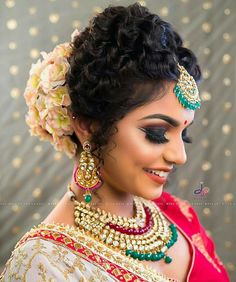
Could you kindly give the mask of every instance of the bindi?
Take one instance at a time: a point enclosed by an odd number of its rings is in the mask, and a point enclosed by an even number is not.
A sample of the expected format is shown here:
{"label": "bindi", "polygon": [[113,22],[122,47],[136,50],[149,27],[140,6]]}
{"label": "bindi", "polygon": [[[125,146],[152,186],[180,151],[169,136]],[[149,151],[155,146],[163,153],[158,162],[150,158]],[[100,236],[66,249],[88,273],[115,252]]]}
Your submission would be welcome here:
{"label": "bindi", "polygon": [[185,126],[187,124],[187,120],[185,120],[184,123]]}

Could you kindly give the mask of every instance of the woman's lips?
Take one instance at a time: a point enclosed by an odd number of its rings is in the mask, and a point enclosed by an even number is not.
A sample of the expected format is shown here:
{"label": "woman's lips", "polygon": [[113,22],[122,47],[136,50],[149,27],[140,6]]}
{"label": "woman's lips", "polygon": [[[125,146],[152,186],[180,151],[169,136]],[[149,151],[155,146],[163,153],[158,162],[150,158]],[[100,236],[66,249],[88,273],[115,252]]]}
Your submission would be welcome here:
{"label": "woman's lips", "polygon": [[156,175],[152,173],[148,172],[144,170],[145,173],[150,179],[159,184],[165,184],[167,180],[167,178]]}

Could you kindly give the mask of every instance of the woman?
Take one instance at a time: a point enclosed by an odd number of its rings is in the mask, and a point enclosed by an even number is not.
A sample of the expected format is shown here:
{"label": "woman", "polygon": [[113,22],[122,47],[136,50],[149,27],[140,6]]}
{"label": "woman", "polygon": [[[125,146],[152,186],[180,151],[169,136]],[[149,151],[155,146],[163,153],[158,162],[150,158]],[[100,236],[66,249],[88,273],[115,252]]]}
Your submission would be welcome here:
{"label": "woman", "polygon": [[136,3],[127,7],[117,6],[110,6],[91,20],[88,27],[82,31],[73,33],[72,42],[59,45],[50,54],[42,53],[43,60],[32,66],[26,90],[24,95],[29,109],[26,121],[30,127],[31,133],[51,142],[57,150],[63,151],[70,157],[74,157],[74,169],[67,193],[43,222],[26,233],[17,244],[2,274],[2,281],[197,281],[229,281],[226,271],[215,251],[215,245],[200,223],[197,214],[187,201],[182,200],[163,190],[170,174],[176,166],[186,163],[187,159],[183,142],[192,143],[186,129],[193,123],[195,112],[201,105],[196,82],[200,81],[201,73],[196,58],[192,51],[182,46],[182,39],[173,29],[171,25],[148,11],[148,9]]}

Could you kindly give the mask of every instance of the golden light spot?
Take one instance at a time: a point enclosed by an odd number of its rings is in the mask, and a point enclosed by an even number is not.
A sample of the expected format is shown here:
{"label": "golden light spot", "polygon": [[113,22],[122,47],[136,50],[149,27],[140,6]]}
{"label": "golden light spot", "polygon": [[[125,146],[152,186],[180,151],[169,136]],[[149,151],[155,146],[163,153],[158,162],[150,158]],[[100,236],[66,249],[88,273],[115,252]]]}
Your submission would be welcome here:
{"label": "golden light spot", "polygon": [[29,31],[30,36],[37,36],[38,34],[38,28],[36,27],[31,27],[30,26]]}
{"label": "golden light spot", "polygon": [[17,75],[19,72],[19,67],[16,65],[12,65],[9,69],[9,73],[12,75]]}
{"label": "golden light spot", "polygon": [[34,213],[32,216],[33,219],[35,220],[39,220],[41,217],[40,213]]}
{"label": "golden light spot", "polygon": [[228,101],[224,103],[224,111],[227,111],[232,108],[232,103]]}
{"label": "golden light spot", "polygon": [[211,52],[210,48],[206,47],[206,49],[205,47],[203,51],[204,55],[209,55]]}
{"label": "golden light spot", "polygon": [[232,202],[234,199],[234,195],[231,193],[226,193],[224,196],[224,201],[227,203]]}
{"label": "golden light spot", "polygon": [[49,21],[52,23],[57,23],[59,21],[60,17],[60,15],[56,13],[53,13],[49,15]]}
{"label": "golden light spot", "polygon": [[53,35],[51,38],[51,40],[53,43],[57,43],[59,41],[59,37],[57,35]]}
{"label": "golden light spot", "polygon": [[104,10],[100,7],[98,6],[94,6],[96,7],[93,7],[93,13],[97,14],[102,12]]}
{"label": "golden light spot", "polygon": [[188,24],[190,22],[190,18],[187,16],[185,16],[181,18],[181,22],[184,24]]}
{"label": "golden light spot", "polygon": [[211,169],[212,168],[212,164],[208,161],[204,161],[206,162],[203,162],[202,167],[201,167],[203,171],[207,171]]}
{"label": "golden light spot", "polygon": [[38,166],[37,165],[34,169],[34,174],[36,175],[40,175],[42,171],[42,168]]}
{"label": "golden light spot", "polygon": [[212,2],[208,1],[206,2],[204,2],[202,6],[204,10],[208,10],[212,8]]}
{"label": "golden light spot", "polygon": [[36,7],[33,6],[28,9],[30,10],[28,10],[30,15],[32,15],[36,14],[37,10]]}
{"label": "golden light spot", "polygon": [[210,147],[209,146],[209,140],[208,139],[205,139],[201,140],[201,143],[204,148]]}
{"label": "golden light spot", "polygon": [[11,97],[15,99],[19,97],[20,95],[20,89],[18,88],[13,88],[10,93]]}
{"label": "golden light spot", "polygon": [[184,40],[183,45],[185,48],[189,48],[190,46],[190,41],[186,40]]}
{"label": "golden light spot", "polygon": [[72,23],[72,27],[74,28],[78,28],[79,29],[81,25],[81,22],[78,20],[74,20]]}
{"label": "golden light spot", "polygon": [[231,223],[231,218],[228,216],[227,216],[224,218],[224,222],[227,223]]}
{"label": "golden light spot", "polygon": [[35,188],[32,193],[32,196],[35,198],[39,198],[41,196],[42,192],[41,188]]}
{"label": "golden light spot", "polygon": [[225,156],[227,156],[227,157],[231,156],[231,150],[227,149],[226,148],[224,152]]}
{"label": "golden light spot", "polygon": [[37,153],[40,153],[42,150],[42,146],[41,145],[37,145],[34,147],[34,151]]}
{"label": "golden light spot", "polygon": [[72,4],[71,4],[73,8],[78,8],[79,7],[79,3],[76,1],[72,1]]}
{"label": "golden light spot", "polygon": [[205,117],[202,121],[202,125],[205,126],[209,125],[208,124],[208,119],[206,118]]}
{"label": "golden light spot", "polygon": [[204,69],[203,72],[203,77],[204,79],[208,79],[209,78],[211,74],[209,69]]}
{"label": "golden light spot", "polygon": [[181,0],[182,3],[188,3],[190,1],[188,0]]}
{"label": "golden light spot", "polygon": [[233,245],[231,241],[225,241],[224,244],[226,248],[231,248]]}
{"label": "golden light spot", "polygon": [[62,159],[62,153],[58,152],[57,151],[54,155],[54,160],[58,161]]}
{"label": "golden light spot", "polygon": [[146,6],[146,1],[138,1],[141,6]]}
{"label": "golden light spot", "polygon": [[202,30],[206,33],[210,33],[212,30],[212,25],[208,22],[204,22],[202,25]]}
{"label": "golden light spot", "polygon": [[18,234],[20,231],[20,227],[18,226],[14,226],[11,230],[12,234]]}
{"label": "golden light spot", "polygon": [[13,135],[12,141],[13,143],[18,145],[19,144],[20,144],[22,140],[20,135],[15,135],[14,137]]}
{"label": "golden light spot", "polygon": [[15,1],[13,0],[6,0],[5,3],[5,4],[7,8],[11,8],[15,6]]}
{"label": "golden light spot", "polygon": [[230,16],[231,10],[228,8],[227,8],[224,10],[224,14],[228,16],[229,14]]}
{"label": "golden light spot", "polygon": [[179,187],[182,188],[186,188],[189,183],[190,182],[186,179],[180,179],[179,182]]}
{"label": "golden light spot", "polygon": [[228,124],[226,124],[222,126],[222,130],[223,134],[227,135],[227,134],[231,133],[231,126]]}
{"label": "golden light spot", "polygon": [[16,29],[18,24],[16,20],[14,19],[10,19],[12,20],[8,20],[6,26],[7,24],[7,28],[10,30],[12,30]]}
{"label": "golden light spot", "polygon": [[169,14],[169,10],[167,6],[163,6],[160,10],[160,15],[164,17],[165,17]]}
{"label": "golden light spot", "polygon": [[235,265],[231,262],[227,262],[226,264],[226,268],[230,271],[234,272],[235,270]]}
{"label": "golden light spot", "polygon": [[201,97],[203,101],[210,101],[211,99],[211,94],[207,91],[203,91],[201,95]]}
{"label": "golden light spot", "polygon": [[19,168],[20,167],[22,163],[22,159],[18,157],[17,157],[13,159],[12,162],[12,166],[15,168]]}
{"label": "golden light spot", "polygon": [[229,181],[227,180],[231,180],[232,176],[230,172],[224,172],[223,178],[225,179],[223,180]]}
{"label": "golden light spot", "polygon": [[228,64],[231,60],[231,55],[229,54],[224,54],[222,58],[222,62],[225,64]]}
{"label": "golden light spot", "polygon": [[206,229],[206,232],[209,237],[212,237],[212,232],[211,231]]}
{"label": "golden light spot", "polygon": [[227,77],[223,79],[223,84],[226,86],[230,86],[231,84],[231,79]]}
{"label": "golden light spot", "polygon": [[17,111],[12,113],[12,117],[15,119],[19,119],[21,114],[19,113],[21,112]]}
{"label": "golden light spot", "polygon": [[10,50],[14,50],[18,47],[17,46],[16,42],[9,42],[8,46]]}
{"label": "golden light spot", "polygon": [[211,212],[210,208],[204,208],[203,211],[203,215],[208,216],[212,215],[211,214]]}
{"label": "golden light spot", "polygon": [[39,50],[34,48],[35,49],[31,49],[30,52],[30,56],[33,60],[34,59],[38,58],[40,54]]}
{"label": "golden light spot", "polygon": [[226,42],[230,42],[232,38],[230,34],[226,32],[226,33],[223,34],[223,38]]}
{"label": "golden light spot", "polygon": [[13,204],[11,208],[12,210],[12,211],[16,213],[20,212],[20,208],[19,205],[15,204],[14,205]]}

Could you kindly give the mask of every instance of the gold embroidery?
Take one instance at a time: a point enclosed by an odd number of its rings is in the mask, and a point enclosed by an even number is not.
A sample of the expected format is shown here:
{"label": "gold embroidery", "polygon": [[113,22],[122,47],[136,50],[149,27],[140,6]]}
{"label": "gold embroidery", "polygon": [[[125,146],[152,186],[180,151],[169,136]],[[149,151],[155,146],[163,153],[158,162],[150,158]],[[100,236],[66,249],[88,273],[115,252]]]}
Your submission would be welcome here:
{"label": "gold embroidery", "polygon": [[215,257],[219,265],[223,266],[223,262],[221,260],[218,256],[216,252],[214,252]]}
{"label": "gold embroidery", "polygon": [[[121,254],[119,250],[115,251],[111,249],[90,237],[85,234],[80,230],[68,225],[58,224],[45,224],[41,223],[43,224],[39,224],[38,228],[46,229],[56,231],[63,232],[67,234],[76,241],[78,242],[78,238],[80,239],[79,244],[83,245],[92,250],[92,252],[85,254],[88,255],[92,255],[93,252],[103,255],[105,258],[109,258],[110,261],[116,264],[121,266],[126,269],[130,269],[134,273],[145,278],[148,281],[159,281],[157,282],[164,281],[162,282],[171,281],[178,281],[175,279],[169,279],[161,273],[158,273],[150,267],[141,263],[135,259],[127,257]],[[85,250],[88,252],[90,251],[87,249]],[[37,227],[34,228],[37,230]]]}
{"label": "gold embroidery", "polygon": [[193,217],[192,213],[189,210],[190,206],[191,207],[190,203],[186,200],[183,200],[177,197],[178,196],[171,195],[174,199],[174,200],[178,205],[181,211],[188,220],[188,221],[192,221]]}
{"label": "gold embroidery", "polygon": [[217,266],[215,262],[212,258],[207,251],[205,246],[204,243],[204,242],[200,234],[201,233],[197,233],[197,234],[192,235],[192,240],[195,245],[199,250],[205,257],[213,266],[217,271],[221,273],[221,269]]}
{"label": "gold embroidery", "polygon": [[[134,259],[125,256],[120,253],[109,248],[71,226],[60,224],[40,224],[38,227],[33,228],[22,237],[21,242],[27,241],[26,244],[34,242],[30,259],[32,261],[24,267],[25,271],[24,278],[31,267],[31,263],[36,255],[40,254],[47,258],[50,268],[55,267],[65,281],[71,277],[70,274],[78,269],[87,275],[86,268],[83,264],[82,260],[88,263],[87,260],[87,256],[93,256],[95,253],[101,255],[93,257],[97,260],[92,262],[92,266],[98,270],[101,277],[98,281],[115,281],[115,278],[107,280],[107,276],[111,277],[107,272],[104,272],[108,275],[101,274],[106,270],[112,270],[109,263],[104,263],[102,266],[98,264],[102,257],[121,267],[119,271],[123,269],[130,270],[132,273],[126,273],[126,281],[130,281],[130,277],[134,278],[133,273],[143,278],[142,281],[159,282],[163,282],[172,281],[176,282],[179,280],[168,278],[162,274]],[[68,246],[74,244],[75,249],[86,247],[86,256],[80,253],[80,257],[77,252],[71,249],[67,249],[67,245],[60,241],[52,241],[50,238],[52,234],[56,239],[59,236],[67,236],[68,240],[63,240],[69,243]],[[24,281],[22,274],[18,275],[18,271],[15,267],[15,259],[12,265],[10,260],[6,265],[8,264],[11,269],[9,271],[18,279]],[[22,248],[24,251],[24,245],[22,245],[18,242],[13,252],[16,258]],[[81,277],[79,281],[97,281],[98,275],[94,277],[94,270],[88,280]],[[50,242],[53,246],[50,252],[41,242]],[[48,234],[49,239],[45,238],[41,239],[36,235],[40,232],[46,232],[43,234]],[[71,253],[75,254],[76,259],[73,262],[67,258],[67,254],[71,254]],[[19,264],[27,263],[26,254],[23,255]],[[41,273],[44,273],[44,268],[40,264],[40,269]],[[36,238],[27,239],[28,235],[32,236],[36,236]],[[46,276],[48,280],[51,276]],[[77,275],[75,280],[78,280]],[[141,281],[139,278],[137,282]]]}
{"label": "gold embroidery", "polygon": [[122,274],[120,270],[118,269],[114,269],[113,272],[116,276],[118,276]]}

